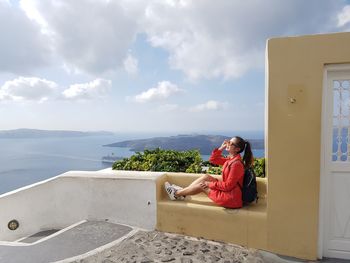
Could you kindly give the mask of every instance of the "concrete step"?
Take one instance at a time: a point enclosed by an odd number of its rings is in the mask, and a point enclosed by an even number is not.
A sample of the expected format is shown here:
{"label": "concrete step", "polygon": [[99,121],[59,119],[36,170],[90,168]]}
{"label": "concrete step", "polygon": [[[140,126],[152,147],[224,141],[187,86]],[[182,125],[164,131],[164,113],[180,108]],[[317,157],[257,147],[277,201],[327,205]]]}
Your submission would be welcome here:
{"label": "concrete step", "polygon": [[133,229],[127,226],[103,221],[84,221],[84,222],[57,232],[43,239],[30,244],[18,242],[12,242],[12,244],[4,244],[0,245],[0,262],[13,263],[42,263],[53,262],[81,255],[119,239],[128,234]]}
{"label": "concrete step", "polygon": [[44,238],[46,238],[50,236],[59,231],[61,230],[59,229],[52,229],[50,230],[42,231],[30,236],[23,239],[17,241],[17,242],[26,243],[30,243],[28,244],[34,243]]}

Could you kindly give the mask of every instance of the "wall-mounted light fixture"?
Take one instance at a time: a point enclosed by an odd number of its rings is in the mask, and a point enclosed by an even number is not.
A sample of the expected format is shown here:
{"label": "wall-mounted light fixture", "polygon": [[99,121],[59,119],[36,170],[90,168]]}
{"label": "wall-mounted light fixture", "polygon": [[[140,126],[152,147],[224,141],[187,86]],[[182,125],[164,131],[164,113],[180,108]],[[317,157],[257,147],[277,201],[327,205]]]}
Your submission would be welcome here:
{"label": "wall-mounted light fixture", "polygon": [[9,220],[8,227],[10,230],[16,230],[19,226],[19,222],[16,220],[14,219],[10,221]]}
{"label": "wall-mounted light fixture", "polygon": [[293,104],[296,103],[296,99],[291,97],[290,96],[289,101],[292,105]]}

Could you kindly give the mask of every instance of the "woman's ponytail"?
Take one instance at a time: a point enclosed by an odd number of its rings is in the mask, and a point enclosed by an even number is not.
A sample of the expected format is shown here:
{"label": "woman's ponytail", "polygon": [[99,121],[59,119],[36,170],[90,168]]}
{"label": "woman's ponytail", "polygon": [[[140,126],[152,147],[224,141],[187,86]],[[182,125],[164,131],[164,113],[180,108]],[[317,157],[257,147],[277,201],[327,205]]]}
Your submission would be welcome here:
{"label": "woman's ponytail", "polygon": [[242,138],[238,136],[233,137],[236,138],[238,147],[240,148],[240,151],[237,153],[242,153],[244,150],[243,162],[246,169],[251,167],[253,163],[253,154],[251,149],[251,145],[249,141],[246,141]]}
{"label": "woman's ponytail", "polygon": [[245,141],[245,146],[243,160],[245,168],[250,168],[252,166],[253,162],[253,154],[251,150],[251,145],[249,141]]}

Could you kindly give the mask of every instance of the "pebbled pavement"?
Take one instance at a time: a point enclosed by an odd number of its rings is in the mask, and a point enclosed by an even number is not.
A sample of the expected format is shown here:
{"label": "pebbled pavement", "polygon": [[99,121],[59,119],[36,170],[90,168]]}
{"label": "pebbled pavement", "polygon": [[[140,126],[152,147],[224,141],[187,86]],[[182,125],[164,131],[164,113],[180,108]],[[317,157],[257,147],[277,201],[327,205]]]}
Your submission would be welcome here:
{"label": "pebbled pavement", "polygon": [[137,233],[118,244],[105,250],[91,256],[79,260],[71,261],[75,263],[141,263],[160,262],[183,263],[205,263],[209,262],[226,263],[295,263],[299,262],[314,263],[320,262],[333,263],[341,263],[350,262],[347,260],[329,259],[325,259],[321,261],[311,261],[295,259],[296,258],[281,257],[272,253],[254,249],[248,249],[244,247],[236,245],[219,242],[210,241],[205,239],[189,237],[177,234],[173,234],[156,231],[138,231]]}
{"label": "pebbled pavement", "polygon": [[155,262],[204,263],[209,262],[228,263],[249,262],[263,262],[259,255],[253,254],[257,251],[249,250],[240,246],[201,239],[155,231],[145,232],[147,231],[138,231],[135,235],[128,238],[119,244],[113,247],[87,258],[74,261],[74,263],[106,263],[127,262],[144,263]]}

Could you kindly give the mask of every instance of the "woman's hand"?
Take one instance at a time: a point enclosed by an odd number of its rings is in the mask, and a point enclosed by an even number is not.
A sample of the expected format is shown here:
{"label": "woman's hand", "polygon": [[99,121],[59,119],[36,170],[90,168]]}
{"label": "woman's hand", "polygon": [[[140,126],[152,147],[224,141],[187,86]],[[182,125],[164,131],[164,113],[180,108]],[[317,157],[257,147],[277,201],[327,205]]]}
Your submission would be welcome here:
{"label": "woman's hand", "polygon": [[209,182],[207,181],[202,182],[200,183],[200,187],[204,190],[206,190],[209,186]]}
{"label": "woman's hand", "polygon": [[226,139],[219,148],[220,151],[221,149],[221,151],[225,149],[229,141],[229,140]]}

